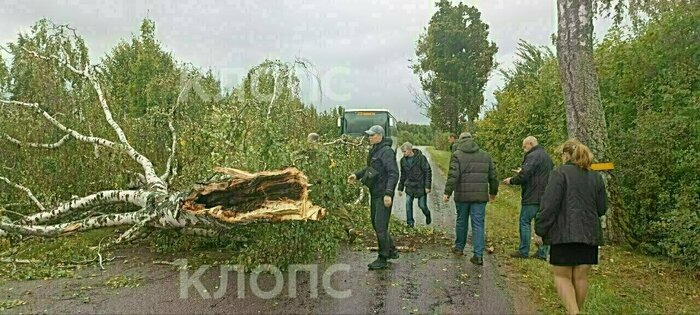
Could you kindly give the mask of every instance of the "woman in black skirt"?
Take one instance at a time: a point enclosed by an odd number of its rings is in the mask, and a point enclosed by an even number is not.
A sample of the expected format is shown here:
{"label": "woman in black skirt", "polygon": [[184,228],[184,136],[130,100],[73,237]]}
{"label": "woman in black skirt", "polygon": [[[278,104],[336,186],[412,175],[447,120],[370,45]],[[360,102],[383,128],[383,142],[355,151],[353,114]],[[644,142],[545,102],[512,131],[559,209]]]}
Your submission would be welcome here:
{"label": "woman in black skirt", "polygon": [[563,165],[552,171],[541,202],[541,210],[536,223],[536,234],[541,237],[543,242],[550,245],[550,263],[553,267],[556,289],[569,314],[578,314],[583,306],[587,292],[587,274],[590,266],[598,263],[598,247],[601,243],[602,237],[599,217],[605,214],[607,207],[607,201],[605,185],[601,174],[590,170],[593,159],[591,151],[577,140],[567,140],[561,149]]}

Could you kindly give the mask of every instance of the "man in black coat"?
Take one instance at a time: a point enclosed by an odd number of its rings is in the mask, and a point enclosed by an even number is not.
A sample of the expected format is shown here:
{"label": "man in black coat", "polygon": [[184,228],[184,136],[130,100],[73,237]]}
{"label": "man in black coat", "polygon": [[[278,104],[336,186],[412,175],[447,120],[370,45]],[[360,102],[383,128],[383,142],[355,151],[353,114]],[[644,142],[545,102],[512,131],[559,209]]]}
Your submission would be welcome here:
{"label": "man in black coat", "polygon": [[378,258],[367,266],[371,270],[384,269],[388,268],[388,259],[395,259],[399,256],[389,232],[389,223],[395,190],[399,177],[399,173],[395,151],[391,148],[392,140],[384,137],[385,133],[383,127],[375,125],[365,132],[372,147],[368,155],[366,168],[348,177],[348,182],[353,183],[358,179],[370,189],[370,195],[371,221],[376,234],[379,250]]}
{"label": "man in black coat", "polygon": [[412,143],[406,142],[401,147],[403,157],[400,162],[401,173],[398,188],[400,196],[405,189],[406,195],[406,213],[407,223],[409,227],[414,227],[413,207],[414,199],[418,199],[418,205],[425,216],[427,225],[431,224],[431,215],[427,205],[427,195],[431,192],[432,182],[432,170],[429,162],[420,150],[413,148]]}
{"label": "man in black coat", "polygon": [[[522,147],[525,153],[522,165],[515,176],[505,179],[503,182],[508,185],[521,185],[521,207],[519,225],[520,244],[518,250],[511,253],[510,257],[521,258],[528,258],[530,249],[531,237],[531,226],[539,211],[541,200],[548,182],[550,172],[553,168],[553,163],[546,150],[538,144],[538,140],[532,136],[528,136],[523,141]],[[539,243],[535,257],[539,259],[546,260],[549,250],[549,246],[545,245],[539,246]]]}

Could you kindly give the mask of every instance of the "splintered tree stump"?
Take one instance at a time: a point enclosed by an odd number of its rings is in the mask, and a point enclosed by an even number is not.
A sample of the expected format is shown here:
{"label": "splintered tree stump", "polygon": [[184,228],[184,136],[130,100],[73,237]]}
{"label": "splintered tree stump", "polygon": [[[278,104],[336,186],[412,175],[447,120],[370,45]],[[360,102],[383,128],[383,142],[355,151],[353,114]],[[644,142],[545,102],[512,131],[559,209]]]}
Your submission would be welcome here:
{"label": "splintered tree stump", "polygon": [[295,168],[289,168],[278,171],[268,171],[255,174],[232,168],[215,168],[215,172],[222,175],[212,182],[203,184],[196,188],[184,199],[183,210],[196,215],[207,215],[228,223],[234,223],[250,221],[259,219],[284,220],[318,220],[325,215],[325,210],[312,204],[308,199],[308,180],[302,172]]}

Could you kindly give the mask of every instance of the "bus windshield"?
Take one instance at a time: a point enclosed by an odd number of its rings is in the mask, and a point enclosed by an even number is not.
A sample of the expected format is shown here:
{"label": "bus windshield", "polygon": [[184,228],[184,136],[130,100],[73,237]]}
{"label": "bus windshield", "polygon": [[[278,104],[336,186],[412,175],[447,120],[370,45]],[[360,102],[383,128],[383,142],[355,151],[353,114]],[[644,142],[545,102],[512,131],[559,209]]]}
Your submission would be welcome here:
{"label": "bus windshield", "polygon": [[387,131],[389,117],[387,112],[345,112],[344,117],[345,123],[343,133],[345,134],[358,136],[359,135],[364,135],[364,132],[374,125],[380,125]]}

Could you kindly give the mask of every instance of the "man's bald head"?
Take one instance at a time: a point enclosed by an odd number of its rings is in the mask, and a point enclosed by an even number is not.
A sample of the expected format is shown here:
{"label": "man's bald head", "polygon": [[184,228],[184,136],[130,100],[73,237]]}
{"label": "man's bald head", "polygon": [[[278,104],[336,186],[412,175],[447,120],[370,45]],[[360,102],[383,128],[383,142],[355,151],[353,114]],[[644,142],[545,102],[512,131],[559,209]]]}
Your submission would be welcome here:
{"label": "man's bald head", "polygon": [[522,147],[525,153],[529,151],[534,147],[538,145],[538,140],[533,136],[529,136],[524,139],[523,140]]}

